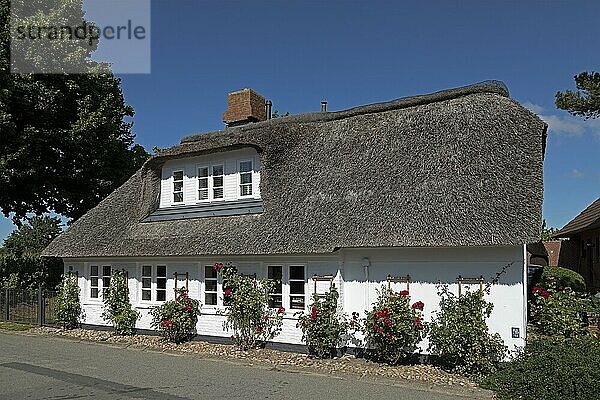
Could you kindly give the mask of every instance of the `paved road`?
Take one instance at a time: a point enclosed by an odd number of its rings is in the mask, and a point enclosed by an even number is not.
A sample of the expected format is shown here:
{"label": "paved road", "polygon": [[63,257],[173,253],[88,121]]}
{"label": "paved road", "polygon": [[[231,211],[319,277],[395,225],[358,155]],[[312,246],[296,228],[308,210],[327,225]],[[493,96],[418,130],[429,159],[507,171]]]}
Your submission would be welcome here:
{"label": "paved road", "polygon": [[428,399],[451,400],[465,399],[466,397],[396,385],[392,382],[346,379],[320,375],[268,369],[254,366],[247,366],[224,361],[207,360],[192,356],[162,353],[54,338],[0,333],[0,399],[45,399],[60,400],[89,398],[102,400],[123,399],[177,400],[188,399],[308,399],[312,400],[329,399],[407,399],[424,400]]}

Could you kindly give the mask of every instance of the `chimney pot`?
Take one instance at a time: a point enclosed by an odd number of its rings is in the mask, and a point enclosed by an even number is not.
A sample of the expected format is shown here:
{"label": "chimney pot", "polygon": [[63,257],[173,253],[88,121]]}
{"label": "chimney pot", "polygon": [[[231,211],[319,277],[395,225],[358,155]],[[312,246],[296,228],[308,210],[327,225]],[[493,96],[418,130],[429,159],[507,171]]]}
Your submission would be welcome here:
{"label": "chimney pot", "polygon": [[264,121],[267,119],[265,103],[264,97],[250,89],[245,89],[234,92],[228,94],[228,109],[223,114],[223,122],[229,127],[242,125],[254,122]]}
{"label": "chimney pot", "polygon": [[272,118],[272,104],[271,100],[267,100],[265,103],[266,115],[266,119],[269,120]]}
{"label": "chimney pot", "polygon": [[328,101],[325,100],[321,101],[321,112],[327,112],[327,102]]}

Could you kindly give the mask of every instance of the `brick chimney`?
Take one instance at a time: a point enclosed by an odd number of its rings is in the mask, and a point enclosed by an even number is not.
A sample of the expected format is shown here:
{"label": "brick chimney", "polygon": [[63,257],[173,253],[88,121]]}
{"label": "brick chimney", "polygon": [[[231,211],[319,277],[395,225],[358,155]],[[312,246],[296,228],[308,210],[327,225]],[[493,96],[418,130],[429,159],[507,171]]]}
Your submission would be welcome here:
{"label": "brick chimney", "polygon": [[233,92],[228,94],[228,109],[223,114],[223,122],[229,127],[237,126],[255,122],[264,121],[267,119],[265,105],[265,98],[251,89],[244,89],[239,91]]}

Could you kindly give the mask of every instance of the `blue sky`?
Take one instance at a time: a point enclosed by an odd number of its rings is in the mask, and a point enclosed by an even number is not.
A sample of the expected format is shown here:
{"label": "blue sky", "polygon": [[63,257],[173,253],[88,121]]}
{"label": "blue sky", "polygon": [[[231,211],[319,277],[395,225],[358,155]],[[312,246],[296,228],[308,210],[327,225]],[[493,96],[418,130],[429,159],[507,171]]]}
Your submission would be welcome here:
{"label": "blue sky", "polygon": [[[274,109],[293,114],[319,110],[321,99],[328,99],[330,111],[488,80],[501,79],[508,87],[512,97],[542,116],[550,125],[545,170],[544,216],[550,225],[561,227],[600,195],[600,120],[584,121],[554,107],[555,91],[574,87],[573,75],[586,70],[600,70],[600,53],[598,49],[598,20],[600,1],[472,1],[448,2],[309,1],[289,3],[281,1],[200,1],[171,0],[152,2],[152,73],[145,75],[122,75],[125,99],[136,109],[134,130],[138,141],[148,149],[174,145],[185,135],[222,128],[221,115],[226,108],[226,93],[246,87],[253,88],[274,102]],[[4,218],[0,223],[0,239],[12,230],[12,224]]]}

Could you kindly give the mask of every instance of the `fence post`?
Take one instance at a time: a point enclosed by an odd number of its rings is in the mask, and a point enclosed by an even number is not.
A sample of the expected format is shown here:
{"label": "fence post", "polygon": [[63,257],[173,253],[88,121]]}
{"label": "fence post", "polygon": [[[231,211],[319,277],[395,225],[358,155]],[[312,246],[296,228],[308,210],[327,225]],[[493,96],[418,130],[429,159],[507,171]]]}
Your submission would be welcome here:
{"label": "fence post", "polygon": [[7,287],[5,290],[5,317],[5,321],[9,321],[10,316],[9,303],[9,295],[10,291]]}
{"label": "fence post", "polygon": [[39,285],[38,288],[38,324],[43,327],[44,321],[45,301],[43,292],[42,285]]}

